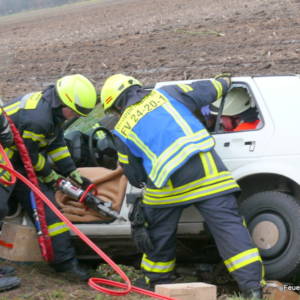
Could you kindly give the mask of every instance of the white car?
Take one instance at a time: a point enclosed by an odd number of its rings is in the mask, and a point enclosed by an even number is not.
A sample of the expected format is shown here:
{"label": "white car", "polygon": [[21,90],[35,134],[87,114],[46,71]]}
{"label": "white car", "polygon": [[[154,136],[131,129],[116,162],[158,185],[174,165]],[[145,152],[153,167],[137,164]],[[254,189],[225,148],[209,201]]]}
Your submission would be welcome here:
{"label": "white car", "polygon": [[[245,218],[250,232],[256,245],[259,249],[265,265],[267,278],[277,280],[291,280],[300,274],[300,137],[299,129],[300,99],[300,77],[296,75],[289,76],[273,76],[237,77],[232,79],[233,85],[220,108],[210,129],[216,141],[216,150],[240,185],[242,192],[238,200],[241,213]],[[133,198],[141,196],[143,191],[135,188],[127,184],[119,214],[127,220],[115,220],[111,222],[77,223],[77,227],[99,244],[103,250],[113,257],[127,257],[137,258],[138,253],[131,239],[131,231],[128,216]],[[191,206],[185,210],[178,227],[178,238],[177,249],[178,261],[191,262],[215,262],[221,259],[211,251],[213,243],[210,235],[206,228],[204,220],[195,208]],[[255,129],[236,131],[224,127],[226,122],[221,110],[231,101],[237,98],[243,101],[248,100],[250,107],[257,109],[259,124]],[[93,253],[78,242],[78,251],[82,257],[89,257]],[[97,143],[89,153],[94,153],[98,161],[102,159],[99,155],[102,149],[97,152]],[[158,82],[155,87],[179,82]],[[75,139],[71,137],[71,149]],[[187,83],[192,81],[179,81]]]}

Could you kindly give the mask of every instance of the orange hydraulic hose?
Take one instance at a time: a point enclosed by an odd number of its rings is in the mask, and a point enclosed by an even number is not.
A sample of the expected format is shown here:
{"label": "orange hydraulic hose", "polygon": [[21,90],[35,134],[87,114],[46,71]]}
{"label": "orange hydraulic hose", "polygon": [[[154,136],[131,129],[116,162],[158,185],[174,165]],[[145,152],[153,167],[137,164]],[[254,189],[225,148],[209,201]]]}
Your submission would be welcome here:
{"label": "orange hydraulic hose", "polygon": [[[16,177],[25,183],[35,194],[39,195],[42,200],[67,226],[91,248],[107,263],[112,267],[125,282],[126,283],[122,283],[113,281],[101,278],[90,278],[88,282],[89,286],[98,291],[106,293],[110,295],[119,296],[127,295],[128,293],[133,292],[159,299],[170,300],[177,300],[177,299],[161,295],[157,293],[146,290],[133,286],[132,285],[129,279],[122,269],[113,261],[94,243],[84,234],[75,226],[74,226],[70,220],[66,218],[52,202],[33,184],[26,178],[21,174],[12,168],[2,164],[0,164],[0,168],[2,168],[10,172],[12,176]],[[115,290],[109,289],[99,285],[100,283],[106,285],[116,287],[123,289],[124,290]]]}

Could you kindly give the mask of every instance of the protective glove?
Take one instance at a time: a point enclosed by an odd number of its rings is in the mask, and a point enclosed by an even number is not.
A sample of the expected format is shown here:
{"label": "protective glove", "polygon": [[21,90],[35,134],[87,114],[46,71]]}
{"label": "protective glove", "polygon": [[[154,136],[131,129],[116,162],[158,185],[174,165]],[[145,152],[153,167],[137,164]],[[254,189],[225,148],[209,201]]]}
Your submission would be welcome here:
{"label": "protective glove", "polygon": [[91,180],[85,177],[80,175],[79,171],[75,169],[69,174],[69,178],[72,180],[82,188],[85,189],[87,189],[88,186],[92,184]]}
{"label": "protective glove", "polygon": [[227,83],[229,87],[231,84],[231,80],[232,74],[228,73],[221,73],[217,75],[213,78],[216,79],[224,79]]}
{"label": "protective glove", "polygon": [[148,232],[146,227],[142,226],[138,226],[138,227],[131,226],[131,232],[134,243],[138,250],[144,253],[146,253],[153,250],[154,248],[153,244],[151,240]]}
{"label": "protective glove", "polygon": [[144,253],[146,253],[154,249],[154,247],[147,229],[147,224],[143,210],[141,200],[138,198],[136,198],[134,203],[129,213],[129,218],[131,225],[131,232],[133,240],[138,250]]}
{"label": "protective glove", "polygon": [[201,108],[201,112],[203,116],[207,119],[210,115],[211,112],[210,109],[209,105],[207,105],[202,107]]}
{"label": "protective glove", "polygon": [[56,172],[57,171],[52,170],[50,174],[47,176],[43,177],[39,177],[40,181],[44,183],[50,187],[55,189],[59,180],[60,179],[64,178],[64,177]]}

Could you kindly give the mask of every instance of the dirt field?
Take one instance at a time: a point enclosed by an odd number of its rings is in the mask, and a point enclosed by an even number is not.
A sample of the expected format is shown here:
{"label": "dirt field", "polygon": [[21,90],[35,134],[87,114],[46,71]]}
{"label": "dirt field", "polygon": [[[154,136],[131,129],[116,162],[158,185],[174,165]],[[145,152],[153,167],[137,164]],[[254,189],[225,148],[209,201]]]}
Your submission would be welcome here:
{"label": "dirt field", "polygon": [[212,76],[222,71],[228,71],[235,75],[258,75],[300,73],[300,67],[300,0],[253,0],[249,1],[239,0],[163,0],[104,0],[84,3],[0,18],[0,94],[4,99],[9,99],[25,92],[40,89],[62,75],[73,73],[81,73],[92,79],[99,88],[106,77],[116,72],[124,72],[136,76],[147,85],[157,81],[175,79],[206,77]]}
{"label": "dirt field", "polygon": [[[81,73],[91,79],[99,89],[106,77],[117,72],[122,72],[135,76],[148,85],[165,80],[209,77],[225,71],[237,76],[242,75],[262,75],[300,73],[300,0],[225,0],[99,0],[0,18],[0,95],[5,101],[24,93],[41,89],[61,76],[72,73]],[[19,273],[23,281],[22,288],[1,294],[0,300],[32,299],[36,300],[67,299],[111,299],[111,297],[98,294],[85,285],[67,283],[58,277],[46,266],[36,268],[26,266],[20,268]],[[132,296],[125,299],[138,299]]]}

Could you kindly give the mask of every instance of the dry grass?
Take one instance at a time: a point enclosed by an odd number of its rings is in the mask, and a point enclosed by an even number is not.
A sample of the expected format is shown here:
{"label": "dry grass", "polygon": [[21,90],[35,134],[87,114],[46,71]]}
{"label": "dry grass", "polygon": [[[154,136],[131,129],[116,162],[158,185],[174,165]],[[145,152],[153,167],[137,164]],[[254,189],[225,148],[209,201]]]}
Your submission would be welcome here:
{"label": "dry grass", "polygon": [[[26,264],[14,263],[9,263],[5,262],[5,265],[9,264],[15,267],[17,271],[17,276],[21,278],[22,282],[21,286],[19,288],[9,291],[4,292],[0,294],[0,300],[71,300],[106,300],[110,299],[127,300],[133,300],[150,299],[133,293],[125,296],[118,296],[120,297],[106,295],[91,288],[87,283],[75,282],[58,273],[54,272],[47,264],[43,263]],[[114,274],[108,266],[104,265],[100,265],[99,268],[92,273],[92,277],[103,277],[115,280],[119,280],[118,276]],[[128,275],[131,280],[137,277],[139,273],[135,272],[133,268],[122,266],[123,269]]]}

